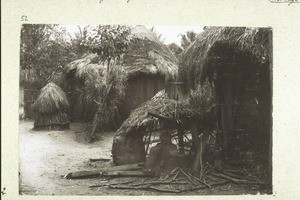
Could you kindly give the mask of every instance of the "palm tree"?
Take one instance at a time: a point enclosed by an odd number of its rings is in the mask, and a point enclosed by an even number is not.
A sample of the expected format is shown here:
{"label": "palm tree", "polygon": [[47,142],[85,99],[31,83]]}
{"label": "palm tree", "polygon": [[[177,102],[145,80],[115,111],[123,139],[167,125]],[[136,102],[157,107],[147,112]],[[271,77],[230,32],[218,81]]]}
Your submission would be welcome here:
{"label": "palm tree", "polygon": [[160,42],[163,43],[165,42],[165,39],[162,38],[162,34],[158,33],[155,29],[154,26],[149,29],[149,30],[155,34]]}
{"label": "palm tree", "polygon": [[195,41],[197,34],[193,31],[187,31],[185,35],[181,35],[181,47],[184,49],[186,49],[189,45]]}

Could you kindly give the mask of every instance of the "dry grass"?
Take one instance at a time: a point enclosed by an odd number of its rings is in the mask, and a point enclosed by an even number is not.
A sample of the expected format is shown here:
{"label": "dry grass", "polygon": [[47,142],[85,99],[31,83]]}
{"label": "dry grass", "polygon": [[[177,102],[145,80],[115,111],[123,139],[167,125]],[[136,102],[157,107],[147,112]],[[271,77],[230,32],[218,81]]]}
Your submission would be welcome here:
{"label": "dry grass", "polygon": [[179,124],[184,125],[188,124],[191,120],[200,120],[204,118],[206,113],[210,111],[215,104],[214,94],[210,85],[206,85],[205,87],[198,88],[198,90],[193,92],[190,100],[183,102],[174,100],[169,98],[167,93],[163,90],[159,92],[150,100],[146,102],[132,112],[125,122],[121,126],[116,133],[116,138],[122,140],[129,134],[145,134],[146,132],[162,128],[165,128],[159,119],[148,115],[148,112],[153,112],[175,120],[173,121]]}
{"label": "dry grass", "polygon": [[[117,126],[119,120],[120,114],[119,110],[123,100],[125,96],[125,92],[127,80],[127,77],[122,66],[111,66],[110,70],[107,75],[105,75],[101,78],[99,80],[98,84],[95,85],[97,96],[94,100],[97,104],[97,109],[96,114],[93,121],[93,129],[98,129],[102,131],[106,129],[109,125]],[[93,89],[93,86],[90,87]],[[105,74],[107,73],[105,70]]]}
{"label": "dry grass", "polygon": [[[187,88],[196,88],[199,83],[202,83],[206,80],[213,80],[214,72],[214,67],[211,62],[222,62],[222,60],[218,61],[220,54],[225,54],[229,52],[230,55],[224,55],[227,56],[232,56],[235,61],[241,61],[250,63],[263,64],[269,61],[271,54],[270,46],[271,44],[270,38],[271,34],[271,28],[258,28],[236,27],[208,27],[204,32],[198,35],[196,41],[185,50],[180,63],[179,74],[180,79],[186,84]],[[242,67],[238,70],[244,70]]]}
{"label": "dry grass", "polygon": [[[178,73],[177,59],[169,49],[166,45],[162,44],[157,38],[154,33],[141,26],[136,26],[138,27],[133,28],[132,33],[129,37],[136,37],[140,39],[137,41],[133,41],[130,45],[128,52],[124,54],[120,62],[114,64],[121,65],[124,69],[129,79],[140,74],[150,74],[154,75],[157,74],[165,76],[167,80],[170,79],[175,79]],[[64,69],[65,73],[75,73],[76,76],[85,79],[90,77],[91,75],[94,76],[98,75],[98,70],[102,71],[107,68],[107,63],[100,63],[100,58],[95,54],[88,54],[82,58],[74,61],[68,64]]]}
{"label": "dry grass", "polygon": [[50,82],[45,87],[41,89],[40,93],[37,99],[33,105],[33,108],[34,112],[38,113],[47,114],[55,113],[59,111],[68,111],[69,107],[69,105],[65,92],[58,86],[54,83]]}

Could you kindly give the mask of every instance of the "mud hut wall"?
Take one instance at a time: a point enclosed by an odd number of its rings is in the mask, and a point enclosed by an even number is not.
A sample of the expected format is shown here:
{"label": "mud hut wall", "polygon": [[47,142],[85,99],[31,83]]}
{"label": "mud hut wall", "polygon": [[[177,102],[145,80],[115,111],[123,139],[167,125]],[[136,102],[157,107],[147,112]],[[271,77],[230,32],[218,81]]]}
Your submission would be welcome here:
{"label": "mud hut wall", "polygon": [[136,108],[141,104],[149,100],[159,91],[165,89],[165,80],[163,76],[157,75],[151,75],[144,74],[137,76],[128,80],[128,83],[125,95],[124,104],[122,111],[122,115],[125,119],[128,117],[132,110]]}

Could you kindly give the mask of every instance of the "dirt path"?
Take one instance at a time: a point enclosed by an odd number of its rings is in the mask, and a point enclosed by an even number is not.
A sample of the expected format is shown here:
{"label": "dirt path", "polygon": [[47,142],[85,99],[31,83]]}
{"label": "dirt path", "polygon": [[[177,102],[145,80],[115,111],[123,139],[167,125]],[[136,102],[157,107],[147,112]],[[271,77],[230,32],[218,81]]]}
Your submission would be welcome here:
{"label": "dirt path", "polygon": [[[169,193],[163,193],[151,191],[139,190],[122,190],[110,189],[106,187],[96,188],[89,188],[88,186],[106,183],[118,182],[122,182],[133,178],[124,178],[112,179],[108,181],[101,178],[96,178],[76,180],[72,180],[62,179],[60,176],[72,171],[85,170],[94,170],[98,167],[112,166],[111,162],[99,162],[93,163],[88,160],[91,158],[110,158],[113,135],[113,133],[107,133],[102,136],[101,139],[91,144],[82,143],[83,131],[82,125],[77,123],[71,124],[70,130],[64,131],[35,131],[31,130],[33,126],[33,121],[20,121],[19,130],[19,147],[20,155],[19,159],[20,173],[19,186],[20,194],[27,195],[122,195],[172,195]],[[245,188],[241,188],[234,185],[225,185],[220,187],[185,193],[180,193],[180,195],[186,195],[239,194],[256,194],[258,190],[253,190]]]}
{"label": "dirt path", "polygon": [[89,158],[97,158],[102,157],[109,158],[111,153],[110,151],[112,143],[113,135],[112,133],[105,134],[102,138],[102,140],[89,144],[79,143],[79,136],[82,131],[80,124],[71,124],[70,130],[64,131],[37,131],[31,130],[33,125],[33,121],[20,121],[20,135],[19,139],[20,145],[20,157],[19,161],[20,167],[20,192],[24,194],[37,194],[41,195],[64,194],[86,194],[90,193],[89,189],[83,186],[88,182],[87,180],[71,181],[60,178],[60,175],[65,174],[71,171],[93,169],[93,167],[89,161]]}

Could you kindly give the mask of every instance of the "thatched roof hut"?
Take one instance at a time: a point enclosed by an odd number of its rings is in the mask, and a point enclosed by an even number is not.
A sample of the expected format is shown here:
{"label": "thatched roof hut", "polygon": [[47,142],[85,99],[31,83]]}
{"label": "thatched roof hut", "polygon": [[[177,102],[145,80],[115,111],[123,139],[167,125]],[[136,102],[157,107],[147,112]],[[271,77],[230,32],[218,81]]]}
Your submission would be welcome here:
{"label": "thatched roof hut", "polygon": [[[154,33],[142,26],[138,26],[132,29],[130,37],[134,37],[139,39],[139,43],[135,41],[131,43],[129,51],[124,55],[120,63],[118,63],[125,71],[127,78],[127,87],[121,112],[124,119],[129,115],[132,110],[142,103],[148,100],[156,94],[160,90],[165,89],[166,81],[175,79],[178,73],[177,60],[168,47],[161,43]],[[69,63],[64,69],[68,81],[71,81],[69,90],[73,92],[73,95],[75,90],[79,94],[84,88],[85,82],[89,81],[93,82],[98,76],[103,76],[106,70],[107,64],[101,62],[97,54],[88,54],[82,58]],[[82,116],[90,121],[93,117],[95,108],[95,104],[92,102],[82,104],[83,100],[76,98],[70,102],[72,108],[73,107],[74,113],[71,113],[71,117],[76,120],[77,116]],[[90,115],[85,117],[84,113],[88,113]],[[86,95],[83,95],[82,99],[86,99]],[[74,95],[78,97],[80,95]]]}
{"label": "thatched roof hut", "polygon": [[[169,49],[167,46],[161,43],[154,33],[142,26],[138,26],[132,29],[130,37],[134,37],[139,39],[139,42],[132,42],[130,50],[124,55],[121,64],[125,70],[129,79],[130,79],[141,74],[156,75],[158,74],[163,76],[167,79],[173,79],[177,76],[178,72],[177,59]],[[68,64],[64,69],[67,74],[71,72],[75,73],[78,77],[82,77],[93,74],[91,72],[97,72],[98,69],[106,68],[106,63],[100,63],[100,59],[98,55],[93,53],[86,55],[82,58],[74,61]]]}
{"label": "thatched roof hut", "polygon": [[222,136],[223,148],[236,148],[237,144],[242,144],[243,148],[249,149],[255,147],[269,147],[271,127],[271,93],[272,33],[270,28],[223,27],[207,27],[197,38],[195,42],[188,47],[183,54],[179,69],[179,76],[188,90],[203,84],[203,82],[208,81],[213,85],[218,101],[218,121],[220,132]]}
{"label": "thatched roof hut", "polygon": [[[189,101],[180,101],[169,98],[168,94],[164,90],[160,91],[150,100],[144,103],[134,110],[122,125],[117,131],[114,138],[112,152],[115,164],[123,164],[133,162],[139,162],[144,159],[143,154],[144,148],[142,141],[143,138],[147,133],[154,132],[161,130],[171,130],[180,127],[183,129],[189,129],[189,125],[192,123],[201,124],[205,126],[209,126],[215,123],[214,116],[212,109],[215,103],[214,95],[209,85],[206,85],[205,90],[198,91],[198,94],[194,93]],[[163,116],[163,119],[158,118],[148,114],[149,113],[155,113],[155,115]],[[139,146],[139,141],[142,145]]]}
{"label": "thatched roof hut", "polygon": [[46,86],[42,88],[39,95],[37,99],[33,105],[34,117],[35,118],[34,129],[39,130],[60,130],[69,128],[69,116],[68,118],[69,104],[65,92],[58,86],[54,83],[50,82]]}

